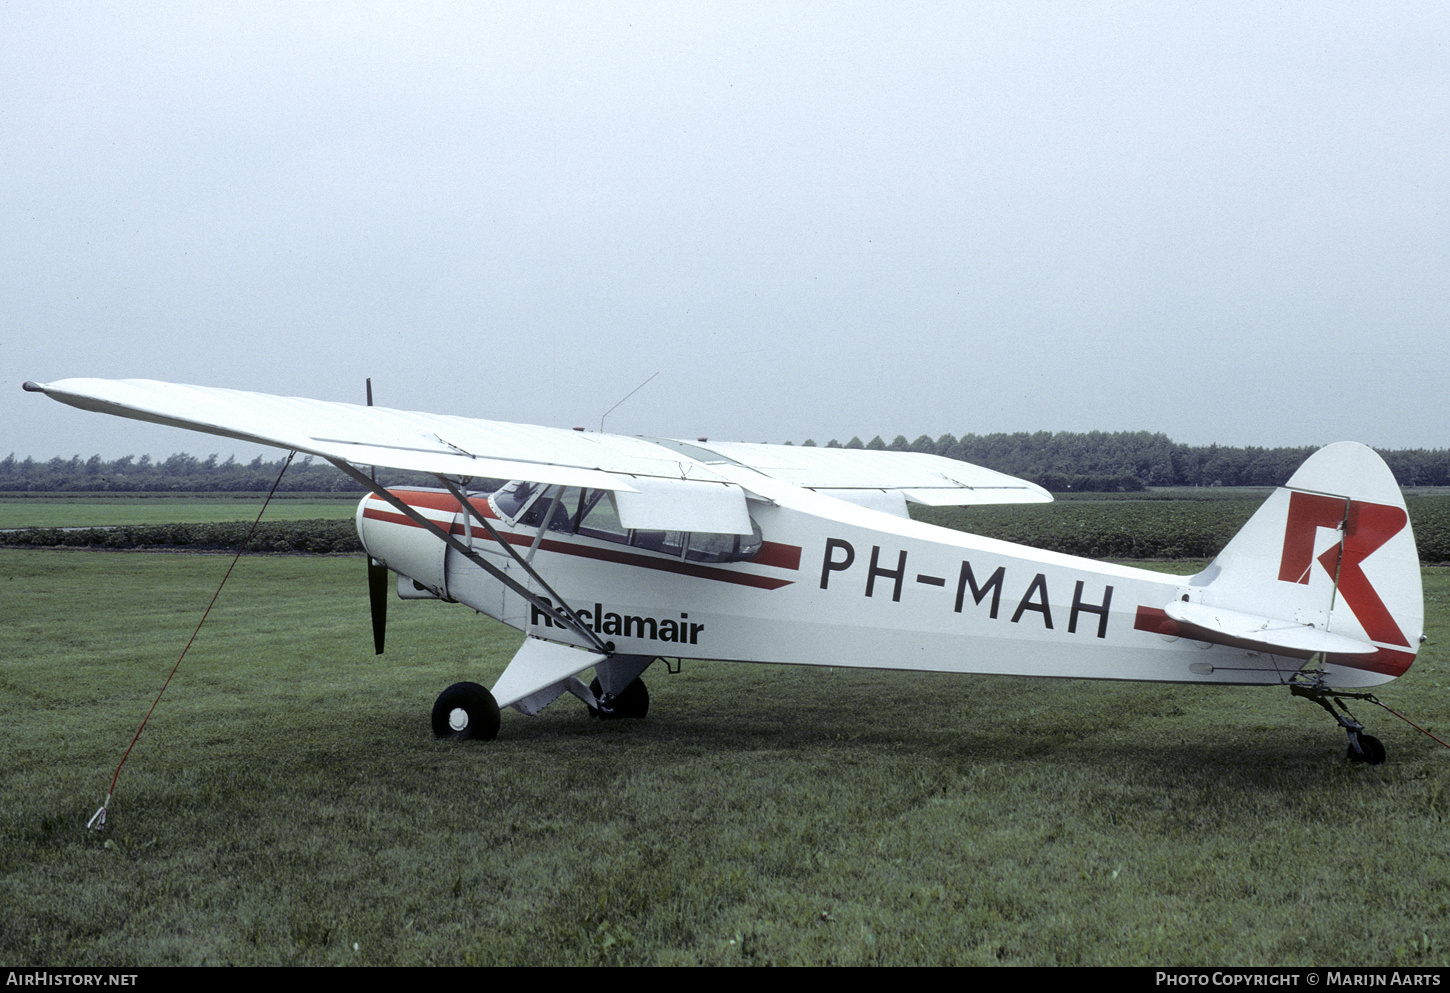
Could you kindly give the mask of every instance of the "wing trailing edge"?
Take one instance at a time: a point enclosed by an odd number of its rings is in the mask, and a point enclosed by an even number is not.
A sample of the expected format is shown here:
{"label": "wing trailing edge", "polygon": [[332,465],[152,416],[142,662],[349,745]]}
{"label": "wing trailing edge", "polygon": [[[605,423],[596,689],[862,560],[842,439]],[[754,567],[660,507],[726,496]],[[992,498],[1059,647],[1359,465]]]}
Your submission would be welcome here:
{"label": "wing trailing edge", "polygon": [[1036,484],[980,466],[940,456],[911,452],[822,448],[740,443],[709,443],[708,448],[724,458],[778,480],[873,508],[884,501],[880,494],[900,494],[895,499],[932,506],[1052,502],[1051,493]]}

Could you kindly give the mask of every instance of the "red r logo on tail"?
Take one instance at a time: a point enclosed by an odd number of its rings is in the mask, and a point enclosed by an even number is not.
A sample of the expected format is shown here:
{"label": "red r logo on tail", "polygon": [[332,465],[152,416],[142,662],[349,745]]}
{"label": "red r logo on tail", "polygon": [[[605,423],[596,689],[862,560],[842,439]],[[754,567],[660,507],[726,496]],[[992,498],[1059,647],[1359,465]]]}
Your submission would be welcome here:
{"label": "red r logo on tail", "polygon": [[1407,513],[1400,507],[1295,491],[1291,495],[1279,576],[1280,581],[1308,584],[1312,565],[1316,528],[1344,528],[1342,549],[1336,544],[1317,559],[1332,578],[1338,573],[1338,589],[1372,641],[1409,647],[1408,642],[1361,568],[1362,562],[1405,527]]}

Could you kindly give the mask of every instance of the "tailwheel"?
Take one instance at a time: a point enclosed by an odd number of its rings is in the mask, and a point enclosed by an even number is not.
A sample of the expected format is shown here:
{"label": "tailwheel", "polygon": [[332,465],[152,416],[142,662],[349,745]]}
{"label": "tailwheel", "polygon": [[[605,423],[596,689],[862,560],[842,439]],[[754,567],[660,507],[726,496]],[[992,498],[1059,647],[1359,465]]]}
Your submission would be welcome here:
{"label": "tailwheel", "polygon": [[1340,692],[1326,689],[1317,678],[1311,683],[1290,683],[1291,695],[1305,697],[1324,708],[1348,734],[1347,761],[1378,766],[1386,761],[1386,749],[1379,739],[1364,732],[1364,726],[1351,715],[1341,698],[1368,700],[1374,703],[1380,702],[1371,694]]}
{"label": "tailwheel", "polygon": [[636,678],[621,693],[608,696],[603,694],[600,680],[597,678],[592,681],[590,688],[598,702],[598,706],[589,708],[591,716],[603,719],[645,718],[649,707],[649,694],[642,679]]}
{"label": "tailwheel", "polygon": [[1347,753],[1348,760],[1352,762],[1361,762],[1372,765],[1382,764],[1386,758],[1386,749],[1379,739],[1371,735],[1350,731]]}
{"label": "tailwheel", "polygon": [[492,694],[481,685],[470,682],[458,682],[449,687],[439,695],[432,710],[431,721],[434,734],[439,738],[491,740],[496,737],[500,726],[500,711]]}

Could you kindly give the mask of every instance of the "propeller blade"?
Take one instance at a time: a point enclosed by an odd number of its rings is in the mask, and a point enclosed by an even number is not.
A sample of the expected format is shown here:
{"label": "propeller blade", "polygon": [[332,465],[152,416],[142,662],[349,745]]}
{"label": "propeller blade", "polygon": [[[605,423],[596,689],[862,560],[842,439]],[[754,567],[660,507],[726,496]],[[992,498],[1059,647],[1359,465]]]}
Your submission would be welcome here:
{"label": "propeller blade", "polygon": [[390,583],[388,567],[368,557],[368,577],[372,624],[375,648],[375,654],[380,655],[384,653],[384,646],[386,619]]}
{"label": "propeller blade", "polygon": [[[384,647],[389,580],[387,568],[368,556],[368,574],[370,603],[375,650],[375,654],[380,655],[384,653]],[[368,377],[366,381],[366,406],[373,406],[372,378]],[[376,466],[372,470],[372,480],[376,483]]]}

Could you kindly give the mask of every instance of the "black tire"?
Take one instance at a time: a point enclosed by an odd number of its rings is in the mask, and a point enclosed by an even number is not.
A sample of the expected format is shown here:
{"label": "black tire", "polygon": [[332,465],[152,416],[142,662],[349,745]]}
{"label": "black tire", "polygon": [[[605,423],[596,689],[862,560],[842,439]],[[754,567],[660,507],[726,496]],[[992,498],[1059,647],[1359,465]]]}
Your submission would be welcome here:
{"label": "black tire", "polygon": [[437,738],[491,740],[496,737],[500,726],[500,711],[491,693],[481,685],[470,682],[460,682],[452,685],[440,694],[433,707],[431,718],[433,732]]}
{"label": "black tire", "polygon": [[1372,765],[1378,765],[1384,763],[1386,756],[1386,749],[1380,740],[1373,736],[1359,733],[1358,738],[1360,748],[1359,752],[1352,741],[1348,748],[1347,756],[1351,762],[1362,762]]}
{"label": "black tire", "polygon": [[602,698],[602,686],[596,677],[591,684],[591,690],[600,702],[600,707],[590,707],[591,716],[607,719],[637,719],[646,717],[649,707],[649,694],[642,678],[637,678],[626,687],[624,691],[610,698]]}

